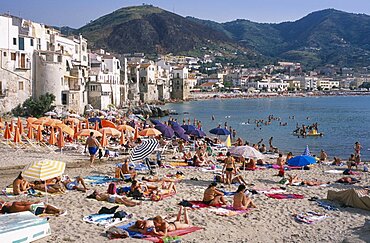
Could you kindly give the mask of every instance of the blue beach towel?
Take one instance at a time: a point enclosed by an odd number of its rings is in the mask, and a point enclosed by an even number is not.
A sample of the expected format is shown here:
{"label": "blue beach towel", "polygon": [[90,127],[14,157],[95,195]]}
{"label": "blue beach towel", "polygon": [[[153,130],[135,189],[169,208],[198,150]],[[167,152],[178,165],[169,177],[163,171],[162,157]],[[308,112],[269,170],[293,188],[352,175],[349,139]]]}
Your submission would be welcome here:
{"label": "blue beach towel", "polygon": [[133,238],[137,238],[141,239],[147,237],[145,236],[141,233],[133,231],[132,232],[129,228],[135,224],[135,222],[130,222],[130,223],[120,226],[117,227],[121,229],[122,229],[128,232],[130,237]]}
{"label": "blue beach towel", "polygon": [[328,202],[322,201],[318,201],[320,200],[316,201],[318,205],[318,206],[322,207],[327,210],[334,211],[339,211],[339,209],[335,206]]}
{"label": "blue beach towel", "polygon": [[83,178],[86,179],[89,184],[94,185],[102,185],[107,184],[109,183],[118,181],[118,179],[113,177],[97,175],[92,175],[94,176],[87,176]]}

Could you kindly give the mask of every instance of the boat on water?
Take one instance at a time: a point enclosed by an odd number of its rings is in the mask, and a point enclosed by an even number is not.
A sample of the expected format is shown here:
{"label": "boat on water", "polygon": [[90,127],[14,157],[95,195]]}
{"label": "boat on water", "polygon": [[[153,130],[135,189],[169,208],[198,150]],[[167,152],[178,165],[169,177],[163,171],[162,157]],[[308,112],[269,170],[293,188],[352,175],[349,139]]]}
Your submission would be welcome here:
{"label": "boat on water", "polygon": [[293,135],[300,137],[300,136],[304,137],[308,136],[309,137],[320,137],[324,135],[324,133],[320,133],[316,131],[318,130],[313,129],[311,130],[306,134],[305,135],[300,133],[298,130],[298,132],[296,131],[293,132]]}

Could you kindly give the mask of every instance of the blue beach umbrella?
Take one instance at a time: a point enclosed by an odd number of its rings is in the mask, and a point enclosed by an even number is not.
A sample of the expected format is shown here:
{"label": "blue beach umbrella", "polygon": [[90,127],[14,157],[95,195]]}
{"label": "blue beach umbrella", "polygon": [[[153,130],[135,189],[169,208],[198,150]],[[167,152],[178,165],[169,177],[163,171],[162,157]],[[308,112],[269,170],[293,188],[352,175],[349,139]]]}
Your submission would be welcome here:
{"label": "blue beach umbrella", "polygon": [[190,140],[188,136],[189,135],[187,135],[184,133],[178,133],[176,130],[174,133],[176,137],[177,137],[184,140],[185,141],[189,142]]}
{"label": "blue beach umbrella", "polygon": [[199,138],[205,137],[206,135],[204,132],[198,129],[196,129],[194,130],[189,132],[188,134]]}
{"label": "blue beach umbrella", "polygon": [[181,127],[188,133],[192,131],[196,130],[196,127],[192,125],[182,125]]}
{"label": "blue beach umbrella", "polygon": [[89,122],[93,123],[97,122],[96,121],[100,123],[101,121],[102,120],[98,117],[92,117],[88,119]]}
{"label": "blue beach umbrella", "polygon": [[172,129],[176,132],[180,134],[183,134],[187,132],[180,126],[172,126]]}
{"label": "blue beach umbrella", "polygon": [[216,127],[218,128],[214,128],[209,131],[211,134],[218,135],[230,135],[230,133],[227,129],[223,128],[222,128]]}
{"label": "blue beach umbrella", "polygon": [[311,156],[310,150],[309,149],[307,144],[306,147],[302,155],[307,156]]}
{"label": "blue beach umbrella", "polygon": [[159,120],[151,119],[150,118],[151,124],[152,122],[154,126],[155,125],[162,124]]}
{"label": "blue beach umbrella", "polygon": [[172,138],[174,135],[174,130],[170,127],[166,125],[162,124],[159,124],[155,125],[155,128],[161,132],[164,137],[168,138]]}
{"label": "blue beach umbrella", "polygon": [[300,156],[296,156],[288,160],[287,162],[289,166],[301,166],[299,167],[305,166],[316,163],[316,159],[315,158],[311,156],[302,155]]}

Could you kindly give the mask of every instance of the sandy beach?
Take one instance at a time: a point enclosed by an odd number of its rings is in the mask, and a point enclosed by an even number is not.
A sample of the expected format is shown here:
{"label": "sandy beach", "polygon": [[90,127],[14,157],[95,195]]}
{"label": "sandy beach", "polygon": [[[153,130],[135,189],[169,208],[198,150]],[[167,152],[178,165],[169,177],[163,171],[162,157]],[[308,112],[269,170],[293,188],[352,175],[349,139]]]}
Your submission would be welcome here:
{"label": "sandy beach", "polygon": [[[325,199],[328,190],[340,190],[368,185],[368,175],[361,172],[356,177],[361,178],[361,182],[354,185],[342,185],[333,182],[344,175],[324,173],[323,170],[334,170],[335,166],[315,167],[309,171],[296,170],[288,171],[287,174],[293,174],[305,179],[314,179],[332,182],[326,186],[303,187],[299,186],[287,186],[287,193],[303,194],[305,199],[279,200],[270,198],[263,194],[258,194],[251,196],[258,208],[252,210],[245,214],[227,217],[217,215],[207,209],[190,210],[189,214],[193,225],[205,228],[204,229],[181,237],[184,242],[328,242],[370,242],[370,225],[365,223],[370,215],[370,211],[347,207],[339,207],[339,211],[327,211],[308,199],[315,197]],[[49,197],[49,203],[63,209],[67,210],[67,215],[58,217],[50,217],[50,223],[52,231],[51,236],[42,239],[37,242],[108,242],[104,227],[96,226],[82,221],[83,217],[96,212],[103,206],[112,207],[110,203],[87,199],[85,198],[94,190],[107,191],[107,185],[90,187],[87,193],[69,191],[63,195]],[[114,161],[108,160],[97,161],[95,169],[88,167],[88,157],[76,151],[52,152],[37,152],[30,149],[13,149],[0,147],[0,184],[3,188],[11,183],[23,167],[30,161],[44,159],[54,159],[66,162],[67,166],[65,173],[70,176],[105,175],[114,176],[115,163],[122,161],[124,157],[120,157]],[[160,175],[181,171],[185,174],[185,178],[177,183],[178,193],[174,196],[158,202],[143,201],[142,205],[129,208],[121,205],[120,209],[134,214],[132,220],[141,219],[158,215],[175,215],[179,209],[177,205],[182,199],[193,200],[201,200],[204,190],[214,178],[214,174],[210,172],[202,172],[200,168],[184,167],[160,169]],[[282,178],[275,176],[278,170],[270,169],[253,171],[246,171],[242,173],[247,182],[256,184],[247,188],[264,189],[282,186],[277,183]],[[308,211],[314,211],[327,214],[329,217],[315,224],[298,223],[294,219],[295,214]],[[0,199],[8,201],[23,200],[38,200],[24,196],[8,198],[0,195]],[[123,242],[146,242],[138,239],[124,239]],[[228,191],[235,191],[236,185],[232,186]],[[228,197],[230,204],[233,197]],[[197,177],[198,181],[189,179]],[[271,162],[276,161],[270,157]]]}

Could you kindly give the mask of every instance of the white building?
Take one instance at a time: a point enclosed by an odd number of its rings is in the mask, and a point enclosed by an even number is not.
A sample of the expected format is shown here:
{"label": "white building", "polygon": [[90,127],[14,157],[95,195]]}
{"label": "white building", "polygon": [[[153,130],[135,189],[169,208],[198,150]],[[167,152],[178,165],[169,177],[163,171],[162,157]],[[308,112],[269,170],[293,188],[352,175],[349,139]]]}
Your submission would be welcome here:
{"label": "white building", "polygon": [[339,81],[334,80],[330,79],[320,78],[319,80],[318,78],[317,85],[318,89],[320,87],[321,90],[330,90],[334,88],[339,88],[340,84],[339,85]]}
{"label": "white building", "polygon": [[280,80],[275,80],[273,81],[269,79],[264,79],[260,81],[248,82],[248,85],[247,83],[248,88],[253,88],[257,90],[265,91],[269,92],[280,91],[287,91],[289,84]]}
{"label": "white building", "polygon": [[90,68],[89,73],[89,79],[87,87],[88,93],[88,103],[95,108],[100,109],[108,109],[110,104],[116,107],[121,107],[124,103],[126,99],[127,92],[124,91],[128,89],[125,86],[127,82],[121,82],[121,63],[116,57],[111,55],[103,50],[98,51],[100,52],[94,53],[89,53]]}

